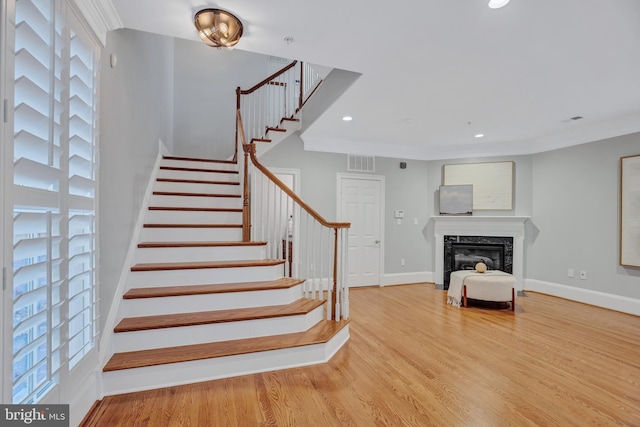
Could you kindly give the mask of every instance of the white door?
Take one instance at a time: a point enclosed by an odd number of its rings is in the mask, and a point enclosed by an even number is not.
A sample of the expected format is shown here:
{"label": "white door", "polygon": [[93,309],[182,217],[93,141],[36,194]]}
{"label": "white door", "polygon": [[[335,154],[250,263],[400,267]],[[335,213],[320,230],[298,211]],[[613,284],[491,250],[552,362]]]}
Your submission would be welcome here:
{"label": "white door", "polygon": [[338,179],[339,183],[339,194],[338,213],[339,221],[350,222],[348,249],[348,283],[350,287],[369,286],[380,286],[380,276],[382,251],[381,247],[382,225],[381,217],[382,207],[382,196],[384,184],[384,177],[372,176],[346,175],[340,174]]}

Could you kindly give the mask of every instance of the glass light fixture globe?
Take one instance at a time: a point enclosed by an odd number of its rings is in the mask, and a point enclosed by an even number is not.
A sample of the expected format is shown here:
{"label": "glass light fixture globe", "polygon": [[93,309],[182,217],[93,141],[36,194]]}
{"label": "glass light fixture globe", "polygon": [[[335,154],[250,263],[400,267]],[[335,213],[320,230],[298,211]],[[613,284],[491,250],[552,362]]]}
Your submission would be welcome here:
{"label": "glass light fixture globe", "polygon": [[230,13],[220,9],[204,9],[196,13],[194,20],[194,24],[202,41],[206,44],[213,47],[223,47],[230,48],[236,45],[241,37],[243,32],[243,26],[241,22],[237,17]]}
{"label": "glass light fixture globe", "polygon": [[502,7],[509,3],[510,0],[490,0],[488,4],[489,7],[493,9],[497,9]]}

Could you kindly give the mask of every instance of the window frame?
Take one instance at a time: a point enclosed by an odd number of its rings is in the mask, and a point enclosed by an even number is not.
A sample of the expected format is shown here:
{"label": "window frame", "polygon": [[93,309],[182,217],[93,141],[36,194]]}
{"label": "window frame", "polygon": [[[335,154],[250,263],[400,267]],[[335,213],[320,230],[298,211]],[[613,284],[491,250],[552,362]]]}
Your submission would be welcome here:
{"label": "window frame", "polygon": [[[62,78],[66,96],[63,100],[66,117],[64,127],[67,134],[61,157],[62,163],[59,168],[61,181],[66,181],[60,188],[60,208],[65,216],[66,224],[59,233],[65,242],[61,251],[67,268],[62,273],[67,284],[61,309],[63,321],[62,334],[61,367],[52,385],[43,389],[43,393],[32,403],[69,403],[69,399],[85,387],[89,377],[94,376],[99,363],[99,344],[100,336],[98,311],[99,275],[98,215],[99,137],[99,103],[101,44],[72,0],[51,0],[55,8],[59,8],[65,22],[64,41],[66,53],[66,62],[62,69],[67,75]],[[91,346],[73,367],[69,368],[71,357],[69,353],[70,325],[68,284],[71,279],[70,261],[73,257],[69,243],[74,236],[70,234],[71,213],[75,211],[73,198],[79,198],[69,192],[69,159],[71,155],[69,130],[70,122],[69,112],[72,100],[70,95],[72,60],[68,53],[72,42],[71,34],[80,39],[83,46],[92,53],[93,65],[92,131],[93,147],[90,156],[94,159],[91,167],[94,188],[92,198],[92,226],[90,254],[93,278],[90,284],[90,299]],[[0,115],[0,135],[3,141],[2,148],[3,160],[0,164],[0,186],[3,196],[0,212],[0,233],[3,243],[0,247],[0,257],[5,275],[5,288],[1,294],[2,313],[0,348],[2,355],[0,398],[2,402],[13,402],[13,374],[13,327],[14,297],[13,268],[14,256],[13,241],[14,229],[13,225],[14,193],[14,107],[16,96],[14,89],[15,52],[15,30],[16,2],[22,0],[1,0],[0,16],[3,31],[0,35],[0,56],[2,60],[4,77],[0,83],[0,99],[4,100],[1,109],[7,120]],[[51,357],[51,344],[47,349],[47,358]],[[47,289],[53,284],[48,281]],[[52,325],[49,318],[49,332]]]}

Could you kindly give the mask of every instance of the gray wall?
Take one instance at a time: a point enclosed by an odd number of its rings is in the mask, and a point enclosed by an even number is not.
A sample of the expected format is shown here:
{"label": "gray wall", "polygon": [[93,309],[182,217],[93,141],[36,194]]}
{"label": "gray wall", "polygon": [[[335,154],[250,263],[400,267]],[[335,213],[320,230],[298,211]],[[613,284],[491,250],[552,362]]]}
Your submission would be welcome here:
{"label": "gray wall", "polygon": [[[620,268],[618,259],[619,251],[619,167],[620,157],[640,153],[640,133],[624,136],[534,155],[533,160],[533,222],[539,232],[528,254],[527,263],[527,278],[551,282],[635,298],[640,298],[640,269]],[[587,280],[580,280],[577,273],[581,270],[587,271]],[[575,270],[575,278],[567,278],[567,271],[570,267]]]}
{"label": "gray wall", "polygon": [[[384,176],[386,193],[385,206],[385,230],[384,243],[385,257],[384,274],[422,272],[428,270],[428,260],[424,255],[427,250],[427,242],[423,233],[430,215],[427,191],[427,162],[384,158],[376,158],[376,171],[372,174]],[[277,167],[296,168],[301,170],[301,197],[328,220],[337,220],[336,173],[358,173],[347,171],[347,156],[343,154],[336,154],[304,151],[303,142],[296,133],[262,155],[261,162],[267,167]],[[403,209],[406,217],[401,225],[397,225],[393,215],[394,209]],[[408,164],[406,169],[399,169],[400,160]],[[400,258],[405,258],[405,267],[400,266]],[[414,226],[414,218],[418,218],[418,224]]]}
{"label": "gray wall", "polygon": [[[509,161],[514,161],[514,197],[513,201],[514,209],[510,210],[484,210],[474,211],[473,216],[532,216],[532,160],[531,156],[516,156],[512,157],[494,157],[428,161],[428,187],[427,191],[431,208],[430,215],[439,215],[439,187],[443,182],[443,165],[448,164],[477,163]],[[432,220],[428,222],[426,233],[429,240],[428,263],[427,271],[435,271],[435,258],[434,225]],[[535,235],[529,229],[531,225],[527,225],[527,238]],[[529,245],[525,243],[525,258],[526,258]],[[526,275],[526,262],[525,264],[525,277]]]}
{"label": "gray wall", "polygon": [[[107,47],[103,50],[101,76],[100,118],[99,222],[100,268],[100,308],[102,329],[112,302],[144,196],[145,190],[155,162],[161,139],[171,150],[173,133],[172,129],[173,67],[173,39],[147,33],[123,29],[107,34]],[[112,52],[118,59],[116,68],[109,67],[109,56]]]}
{"label": "gray wall", "polygon": [[[236,88],[248,89],[262,80],[273,72],[273,64],[267,61],[268,56],[236,50],[213,49],[201,42],[175,39],[175,84],[173,117],[174,123],[174,154],[179,156],[224,159],[233,156],[235,145]],[[283,68],[283,64],[277,64],[277,69]]]}
{"label": "gray wall", "polygon": [[[618,265],[619,205],[619,159],[623,156],[637,154],[640,150],[640,133],[534,155],[433,161],[409,161],[405,171],[398,168],[399,159],[376,158],[376,174],[385,176],[386,187],[385,230],[385,273],[434,271],[433,223],[428,219],[438,212],[438,190],[442,180],[443,164],[500,161],[515,161],[514,209],[507,211],[476,211],[473,215],[531,216],[526,228],[525,260],[524,271],[526,278],[571,286],[634,298],[640,298],[640,269],[623,268]],[[336,173],[346,172],[346,155],[304,151],[302,142],[296,134],[265,154],[262,159],[265,166],[301,168],[301,196],[329,220],[336,218]],[[393,217],[393,209],[403,209],[406,217],[401,226],[397,226]],[[587,270],[587,280],[579,280],[579,270]],[[418,217],[420,233],[415,232],[412,220]],[[575,269],[575,278],[567,278],[568,268]],[[399,267],[399,258],[406,258],[406,267]]]}

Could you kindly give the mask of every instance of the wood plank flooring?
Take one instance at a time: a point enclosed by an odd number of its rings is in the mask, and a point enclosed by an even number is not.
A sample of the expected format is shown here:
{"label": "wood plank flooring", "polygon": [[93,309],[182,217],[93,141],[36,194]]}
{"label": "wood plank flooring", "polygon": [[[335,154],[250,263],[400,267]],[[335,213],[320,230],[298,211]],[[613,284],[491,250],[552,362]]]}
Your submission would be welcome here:
{"label": "wood plank flooring", "polygon": [[89,426],[499,426],[640,426],[640,318],[531,292],[517,299],[515,312],[474,307],[457,309],[446,304],[446,292],[435,290],[431,283],[381,288],[352,289],[350,293],[351,340],[326,364],[104,398],[82,425]]}

